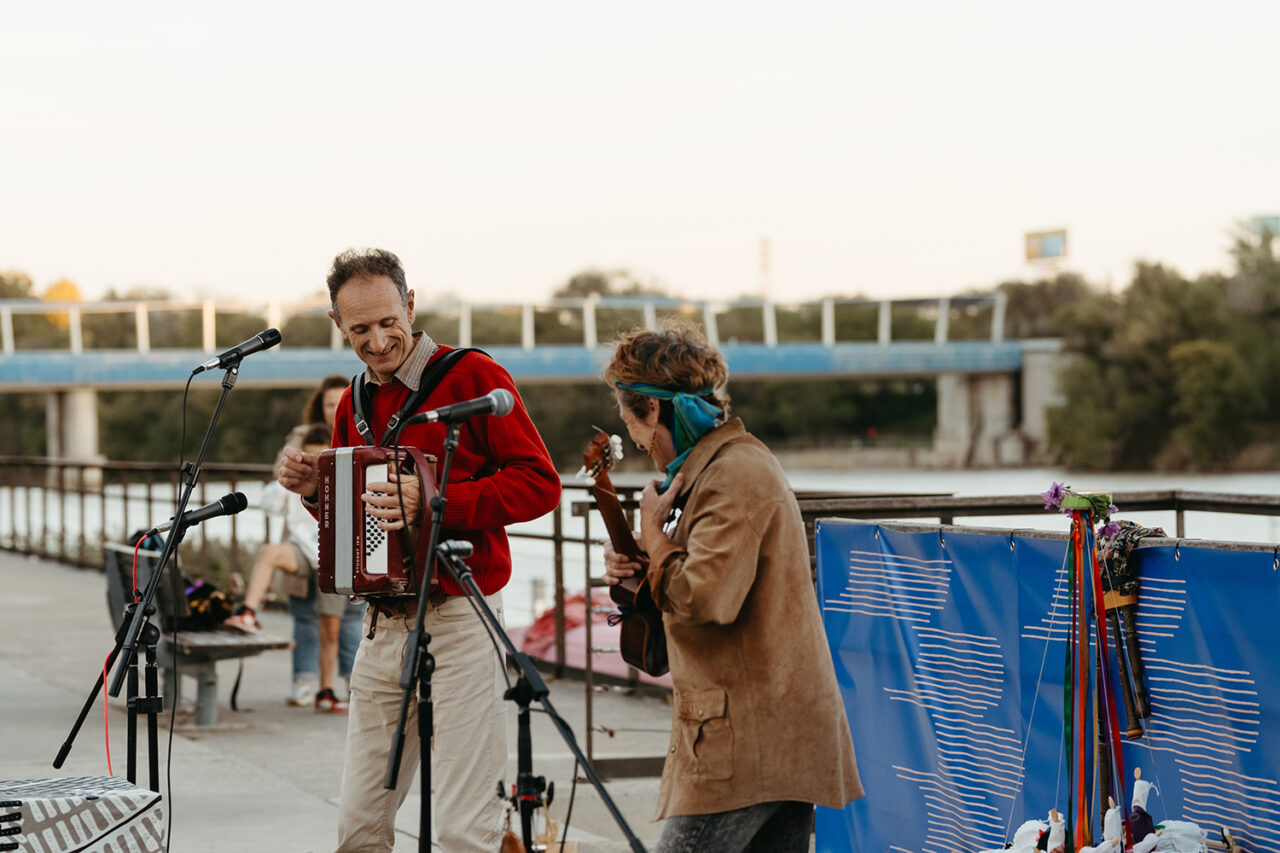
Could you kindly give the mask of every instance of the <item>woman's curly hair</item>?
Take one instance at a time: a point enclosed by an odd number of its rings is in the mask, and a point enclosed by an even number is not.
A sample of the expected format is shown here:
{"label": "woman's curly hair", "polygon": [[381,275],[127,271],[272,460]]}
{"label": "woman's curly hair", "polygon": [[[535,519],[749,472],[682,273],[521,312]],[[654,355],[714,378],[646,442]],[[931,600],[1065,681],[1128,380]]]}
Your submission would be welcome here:
{"label": "woman's curly hair", "polygon": [[605,370],[605,379],[613,388],[619,404],[640,418],[648,414],[649,398],[617,387],[621,384],[644,383],[670,390],[694,393],[712,389],[705,397],[724,409],[727,418],[731,399],[725,387],[729,370],[719,351],[712,347],[694,324],[680,318],[671,318],[660,322],[658,330],[638,329],[623,333],[618,338],[614,355]]}

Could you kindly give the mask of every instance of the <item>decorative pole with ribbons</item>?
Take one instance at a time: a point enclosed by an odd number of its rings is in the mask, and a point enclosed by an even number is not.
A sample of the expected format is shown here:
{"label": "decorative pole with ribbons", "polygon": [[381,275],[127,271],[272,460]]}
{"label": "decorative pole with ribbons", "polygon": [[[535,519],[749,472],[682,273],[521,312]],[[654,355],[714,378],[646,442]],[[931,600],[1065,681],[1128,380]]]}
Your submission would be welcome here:
{"label": "decorative pole with ribbons", "polygon": [[1110,533],[1109,515],[1116,511],[1109,494],[1081,494],[1055,483],[1044,495],[1047,508],[1055,507],[1072,519],[1066,573],[1070,615],[1064,674],[1064,741],[1067,772],[1066,849],[1073,852],[1092,845],[1093,829],[1109,806],[1109,801],[1125,802],[1124,774],[1120,730],[1107,647],[1108,632],[1094,526],[1103,523],[1105,536]]}

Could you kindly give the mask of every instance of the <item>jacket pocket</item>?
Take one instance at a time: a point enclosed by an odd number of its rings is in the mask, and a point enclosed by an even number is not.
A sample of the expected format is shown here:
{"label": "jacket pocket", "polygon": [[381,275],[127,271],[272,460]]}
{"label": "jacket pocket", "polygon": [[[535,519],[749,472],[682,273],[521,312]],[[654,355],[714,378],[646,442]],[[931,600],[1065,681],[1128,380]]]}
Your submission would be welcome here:
{"label": "jacket pocket", "polygon": [[691,774],[695,779],[724,780],[732,777],[734,736],[727,712],[727,695],[723,687],[681,692],[677,698],[677,719]]}

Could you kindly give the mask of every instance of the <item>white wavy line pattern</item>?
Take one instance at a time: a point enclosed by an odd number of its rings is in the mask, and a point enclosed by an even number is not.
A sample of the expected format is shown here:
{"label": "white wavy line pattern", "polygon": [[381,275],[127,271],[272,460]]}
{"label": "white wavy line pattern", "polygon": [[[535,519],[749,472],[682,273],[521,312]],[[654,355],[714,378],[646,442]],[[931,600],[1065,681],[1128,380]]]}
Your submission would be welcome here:
{"label": "white wavy line pattern", "polygon": [[[920,853],[947,853],[982,850],[1002,845],[1006,829],[1003,813],[990,800],[1013,800],[1020,790],[1025,770],[1020,743],[1014,731],[976,722],[1003,701],[1006,678],[1003,652],[996,638],[913,625],[908,628],[917,636],[913,647],[921,650],[912,673],[913,686],[910,690],[886,689],[892,700],[908,702],[928,710],[936,742],[937,768],[929,771],[896,766],[899,777],[916,783],[926,804],[929,832]],[[963,682],[954,677],[956,671],[976,673]]]}
{"label": "white wavy line pattern", "polygon": [[898,619],[910,623],[927,623],[931,615],[941,610],[946,604],[953,565],[949,559],[925,560],[902,555],[883,555],[877,552],[848,551],[848,570],[844,589],[828,597],[823,603],[824,610]]}

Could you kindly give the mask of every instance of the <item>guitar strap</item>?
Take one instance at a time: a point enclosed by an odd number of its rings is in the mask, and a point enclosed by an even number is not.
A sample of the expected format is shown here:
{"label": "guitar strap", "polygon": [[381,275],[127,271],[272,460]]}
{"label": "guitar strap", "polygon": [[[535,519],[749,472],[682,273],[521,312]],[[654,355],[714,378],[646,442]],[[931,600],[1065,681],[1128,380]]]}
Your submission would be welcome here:
{"label": "guitar strap", "polygon": [[485,351],[472,347],[454,349],[429,362],[424,369],[420,379],[418,389],[410,394],[400,409],[389,420],[381,442],[376,440],[367,419],[366,413],[370,406],[369,393],[365,385],[364,372],[354,375],[351,384],[351,394],[355,426],[367,445],[391,446],[396,443],[404,421],[421,406],[452,367],[468,353]]}

